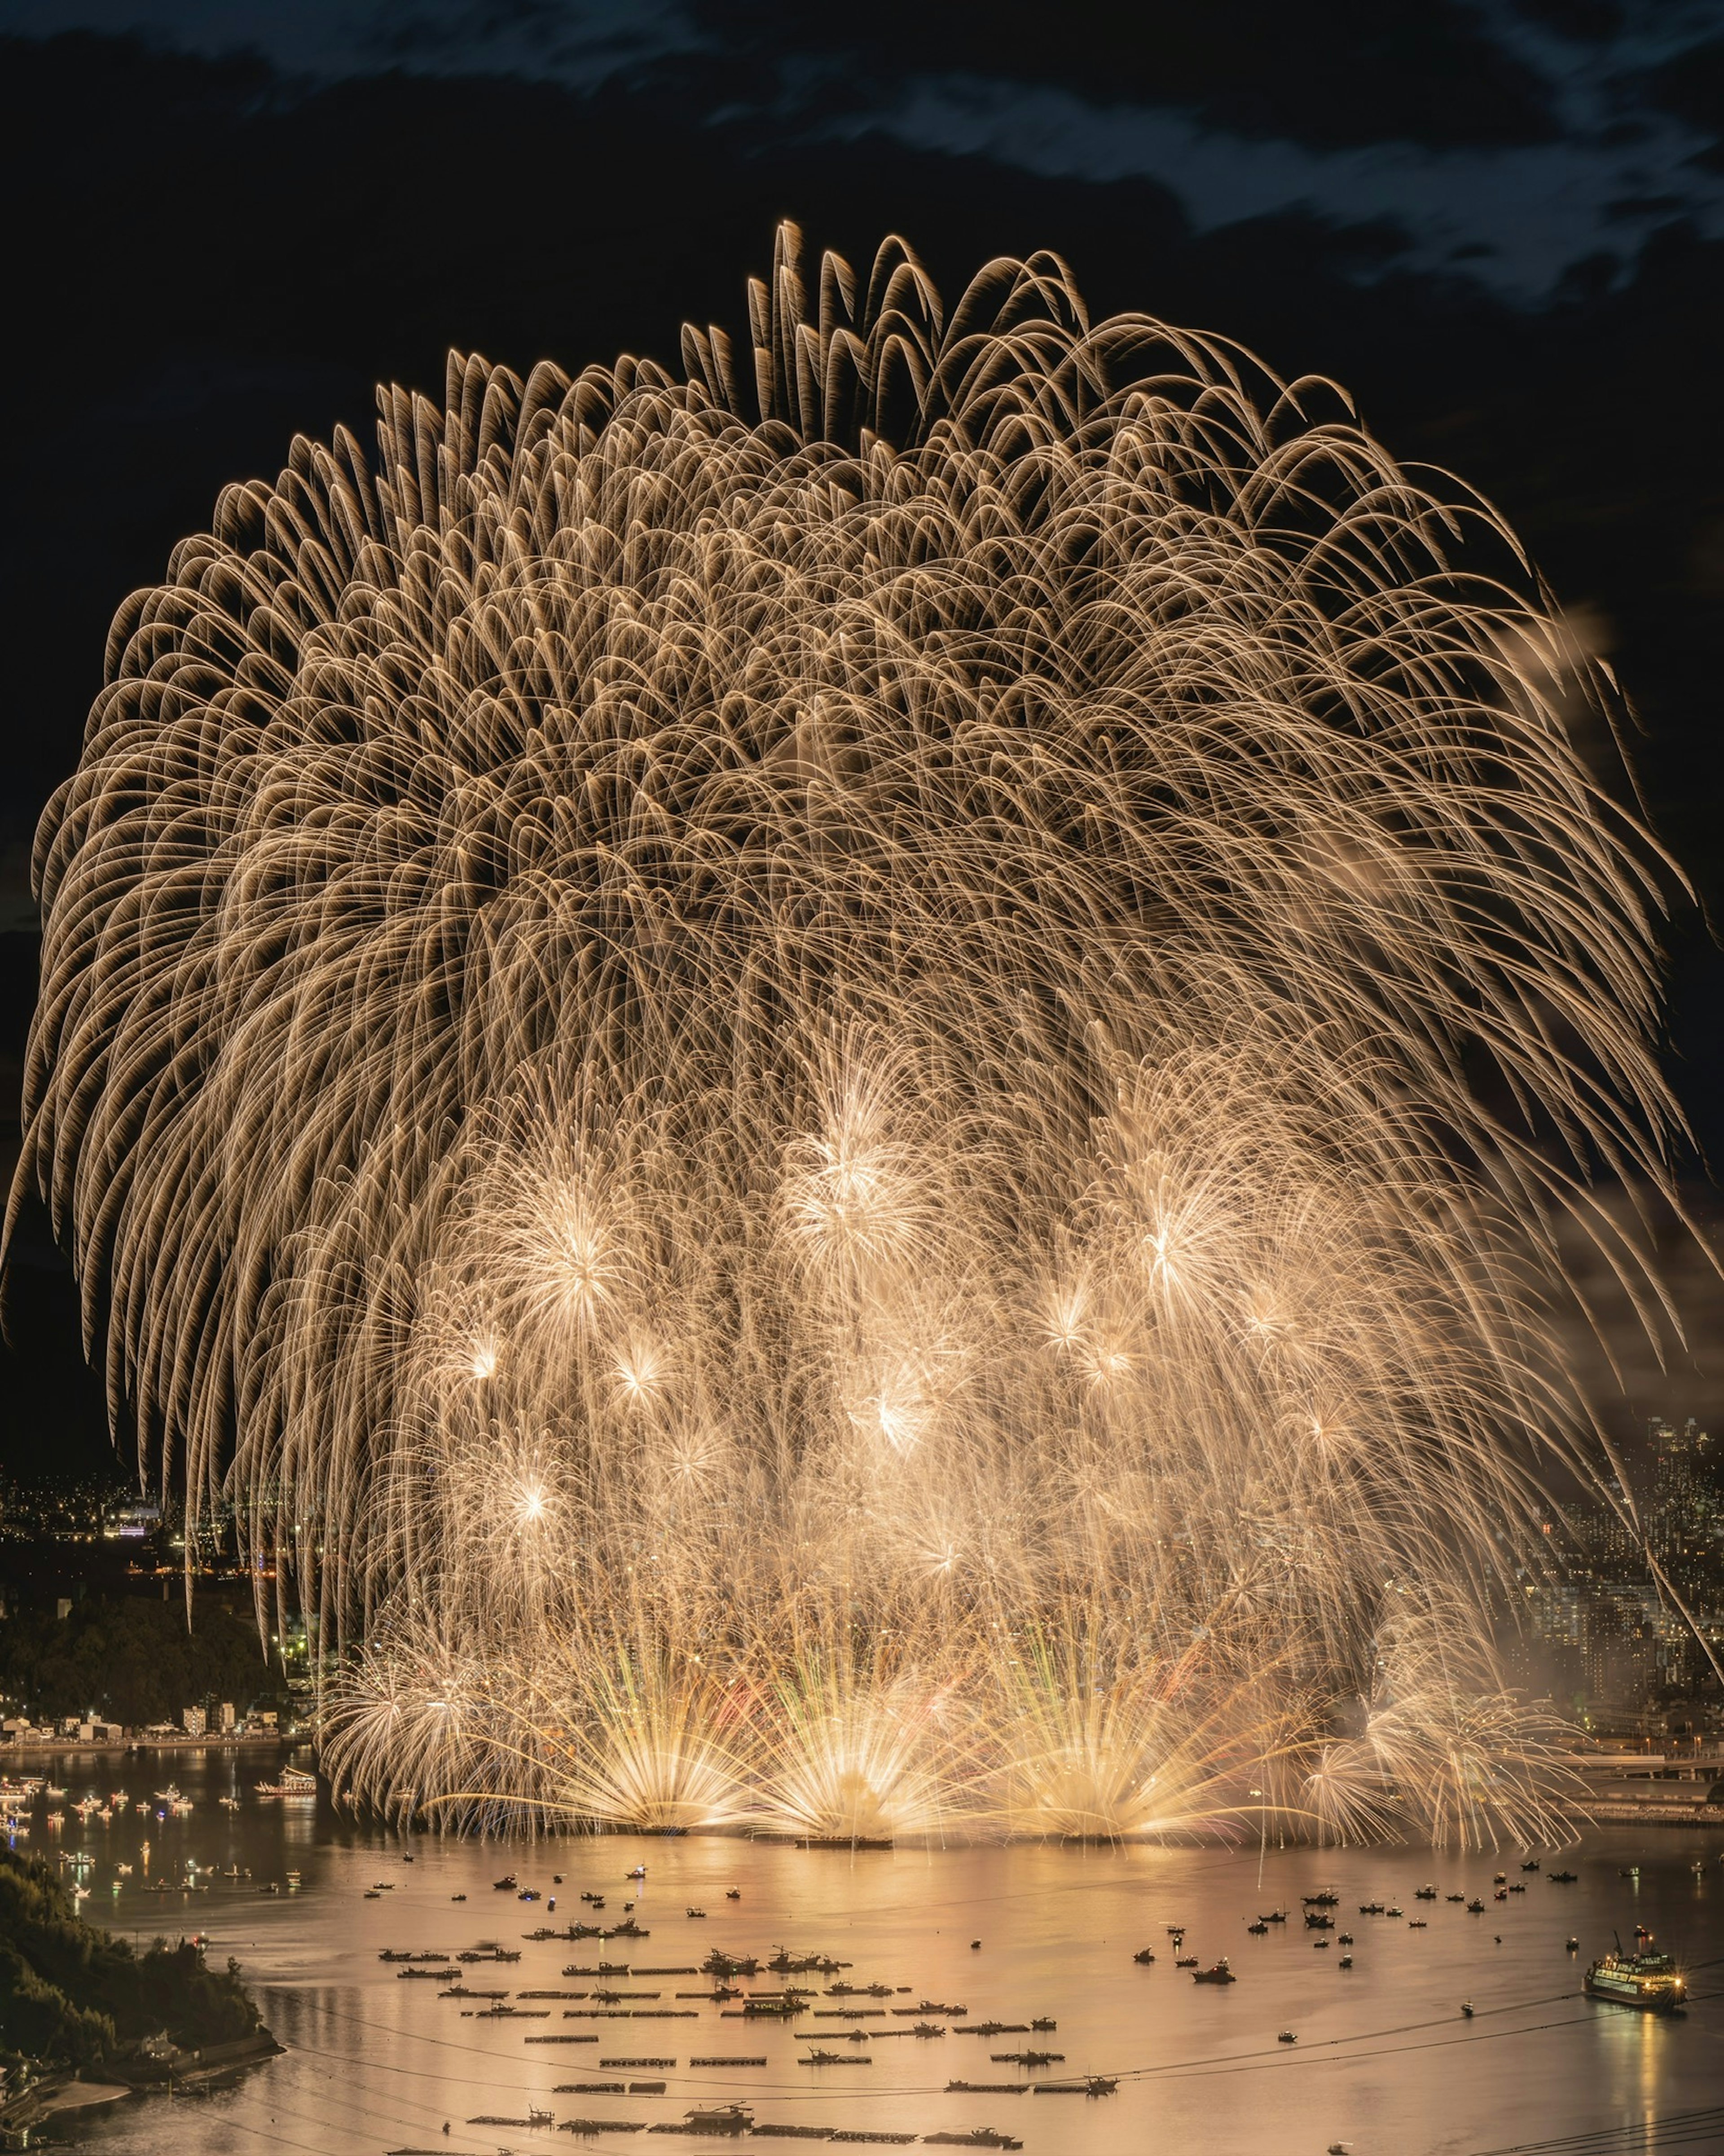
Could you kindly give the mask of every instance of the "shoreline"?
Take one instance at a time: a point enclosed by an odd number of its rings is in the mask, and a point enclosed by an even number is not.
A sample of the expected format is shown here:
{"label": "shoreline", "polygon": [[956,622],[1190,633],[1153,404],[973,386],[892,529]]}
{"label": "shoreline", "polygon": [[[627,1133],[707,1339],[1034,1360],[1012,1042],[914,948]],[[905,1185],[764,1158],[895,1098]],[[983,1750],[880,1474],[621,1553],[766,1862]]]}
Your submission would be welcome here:
{"label": "shoreline", "polygon": [[27,1759],[44,1760],[56,1758],[120,1758],[149,1752],[220,1752],[292,1750],[310,1746],[310,1738],[254,1734],[217,1736],[143,1737],[100,1742],[60,1738],[21,1743],[13,1739],[0,1746],[0,1779],[9,1767]]}

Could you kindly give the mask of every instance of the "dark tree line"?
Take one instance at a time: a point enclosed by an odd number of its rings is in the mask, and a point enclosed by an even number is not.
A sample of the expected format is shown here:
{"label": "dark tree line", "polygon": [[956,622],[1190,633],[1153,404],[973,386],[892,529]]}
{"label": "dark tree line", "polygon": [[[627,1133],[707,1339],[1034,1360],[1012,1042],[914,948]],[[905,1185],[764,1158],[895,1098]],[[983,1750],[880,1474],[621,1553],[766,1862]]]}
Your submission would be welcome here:
{"label": "dark tree line", "polygon": [[57,1618],[54,1603],[24,1606],[0,1626],[0,1694],[33,1718],[82,1716],[93,1708],[99,1717],[132,1727],[178,1718],[182,1707],[210,1699],[232,1702],[239,1713],[286,1704],[286,1689],[279,1666],[266,1659],[255,1625],[222,1606],[194,1606],[189,1628],[182,1600],[128,1597],[78,1602],[66,1618]]}

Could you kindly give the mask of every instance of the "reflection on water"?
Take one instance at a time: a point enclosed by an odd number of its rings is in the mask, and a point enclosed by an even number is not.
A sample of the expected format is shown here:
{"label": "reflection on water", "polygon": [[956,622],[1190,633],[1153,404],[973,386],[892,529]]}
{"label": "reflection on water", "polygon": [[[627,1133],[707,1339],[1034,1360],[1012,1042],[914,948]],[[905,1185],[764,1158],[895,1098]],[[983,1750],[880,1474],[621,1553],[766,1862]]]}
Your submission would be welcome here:
{"label": "reflection on water", "polygon": [[[1720,2100],[1717,2044],[1724,2024],[1723,1835],[1601,1834],[1566,1860],[1580,1882],[1562,1887],[1500,1859],[1405,1851],[1118,1850],[1039,1845],[944,1851],[810,1851],[721,1839],[603,1838],[529,1845],[405,1840],[254,1795],[261,1757],[205,1754],[163,1763],[61,1762],[69,1798],[126,1789],[127,1809],[50,1832],[36,1806],[30,1849],[89,1854],[87,1913],[133,1937],[203,1930],[213,1957],[238,1955],[288,2054],[202,2102],[132,2103],[85,2120],[81,2138],[116,2156],[193,2156],[278,2148],[354,2156],[408,2146],[477,2152],[572,2146],[546,2132],[468,2126],[478,2113],[678,2119],[692,2105],[746,2100],[760,2119],[922,2133],[992,2123],[1020,2134],[1031,2156],[1132,2156],[1165,2144],[1234,2156],[1350,2147],[1353,2156],[1443,2156],[1655,2118]],[[612,1988],[660,1992],[651,2009],[696,2018],[595,2020],[591,2000],[526,2002],[545,2020],[490,2020],[377,1958],[382,1948],[456,1952],[491,1938],[521,1952],[520,1963],[464,1971],[469,1989],[597,1989],[565,1969],[628,1959],[633,1970],[691,1968],[714,1948],[767,1957],[780,1942],[851,1963],[842,1980],[909,1987],[884,2001],[822,1996],[792,2025],[724,2018],[693,1976],[618,1978]],[[1685,2020],[1664,2023],[1579,1998],[1579,1968],[1639,1920],[1689,1964],[1694,2005]],[[1065,2056],[1039,2073],[1124,2075],[1116,2095],[1099,2099],[947,2093],[948,2079],[1020,2082],[1024,2070],[992,2056],[1032,2043]],[[604,1896],[606,1922],[621,1918],[635,1863],[649,1866],[635,1913],[651,1937],[629,1943],[526,1940],[531,1929],[592,1918],[582,1890]],[[558,2083],[629,2076],[598,2060],[674,2056],[664,2097],[558,2094]],[[1352,1969],[1300,1923],[1300,1897],[1331,1881],[1341,1891],[1337,1930],[1353,1933]],[[890,2009],[923,1999],[969,2007],[937,2041],[878,2034],[913,2025]],[[1172,1925],[1204,1962],[1229,1955],[1238,1983],[1201,1987],[1174,1966]],[[187,1815],[135,1811],[172,1776],[194,1803]],[[1485,1900],[1485,1914],[1412,1898],[1424,1881]],[[983,2018],[1017,2024],[1052,2018],[1054,2035],[963,2035]],[[809,2067],[810,2038],[869,2066]],[[546,1898],[525,1904],[491,1883],[510,1871]],[[764,2056],[763,2068],[689,2066],[711,2055]],[[1281,1905],[1292,1918],[1254,1938],[1247,1922]],[[1402,1905],[1400,1919],[1357,1913],[1369,1901]],[[1527,1891],[1492,1900],[1494,1871]],[[598,2035],[594,2042],[532,2044],[544,2035]]]}

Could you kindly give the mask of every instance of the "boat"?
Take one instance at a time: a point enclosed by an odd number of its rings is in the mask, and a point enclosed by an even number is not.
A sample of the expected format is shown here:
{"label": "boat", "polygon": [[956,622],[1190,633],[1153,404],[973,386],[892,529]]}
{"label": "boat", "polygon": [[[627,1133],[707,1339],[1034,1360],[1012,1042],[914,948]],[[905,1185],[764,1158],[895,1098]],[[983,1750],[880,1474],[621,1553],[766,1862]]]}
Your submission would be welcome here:
{"label": "boat", "polygon": [[1340,1956],[1337,1965],[1341,1969],[1351,1969],[1353,1965],[1353,1956],[1349,1953],[1344,1953]]}
{"label": "boat", "polygon": [[1196,1956],[1176,1958],[1175,1968],[1194,1969],[1199,1968],[1199,1958]]}
{"label": "boat", "polygon": [[1284,2030],[1278,2035],[1278,2041],[1290,2045],[1296,2044],[1298,2040],[1296,2033]]}
{"label": "boat", "polygon": [[240,1807],[240,1800],[235,1796],[224,1795],[218,1798],[218,1802],[222,1808],[236,1812]]}
{"label": "boat", "polygon": [[1577,1883],[1578,1875],[1571,1871],[1565,1870],[1546,1875],[1552,1883]]}
{"label": "boat", "polygon": [[1470,2001],[1462,2001],[1460,2007],[1460,2012],[1464,2018],[1474,2018],[1475,2010]]}
{"label": "boat", "polygon": [[515,1891],[518,1887],[518,1880],[516,1875],[512,1872],[493,1882],[494,1892]]}
{"label": "boat", "polygon": [[644,1880],[647,1875],[647,1868],[644,1863],[634,1867],[626,1874],[627,1878],[633,1880]]}
{"label": "boat", "polygon": [[1449,1903],[1461,1904],[1465,1902],[1465,1897],[1463,1894],[1458,1892],[1449,1894],[1445,1898]]}
{"label": "boat", "polygon": [[1537,1873],[1541,1869],[1541,1861],[1535,1857],[1521,1863],[1520,1869],[1524,1873]]}
{"label": "boat", "polygon": [[1438,1889],[1433,1885],[1428,1883],[1415,1891],[1414,1899],[1424,1902],[1435,1902],[1438,1898]]}
{"label": "boat", "polygon": [[1155,1962],[1156,1957],[1152,1949],[1147,1947],[1134,1953],[1134,1962],[1141,1965],[1149,1965]]}
{"label": "boat", "polygon": [[1465,1905],[1469,1912],[1476,1915],[1485,1913],[1485,1906],[1481,1900],[1475,1897]]}
{"label": "boat", "polygon": [[[182,1794],[177,1784],[170,1783],[167,1789],[153,1793],[155,1802],[172,1804],[179,1800]],[[85,1800],[93,1806],[95,1800],[92,1798]]]}
{"label": "boat", "polygon": [[1583,1986],[1588,1996],[1653,2013],[1670,2014],[1683,2010],[1686,2004],[1686,1984],[1669,1954],[1650,1948],[1635,1954],[1624,1954],[1619,1941],[1617,1948],[1591,1964],[1586,1972]]}
{"label": "boat", "polygon": [[1304,1922],[1306,1928],[1326,1930],[1334,1928],[1335,1920],[1326,1911],[1309,1909],[1305,1912]]}
{"label": "boat", "polygon": [[1269,1928],[1268,1924],[1260,1918],[1249,1924],[1247,1928],[1249,1933],[1256,1936],[1266,1936]]}
{"label": "boat", "polygon": [[317,1781],[315,1774],[291,1768],[283,1768],[279,1780],[273,1783],[260,1782],[254,1785],[258,1794],[269,1798],[299,1801],[315,1800],[317,1794]]}
{"label": "boat", "polygon": [[1260,1916],[1259,1921],[1267,1923],[1284,1923],[1288,1921],[1288,1912],[1284,1908],[1278,1908],[1265,1915]]}
{"label": "boat", "polygon": [[1301,1898],[1305,1907],[1331,1907],[1338,1905],[1340,1897],[1338,1891],[1331,1887],[1326,1887],[1312,1894],[1304,1896]]}
{"label": "boat", "polygon": [[[1384,1914],[1384,1905],[1379,1902],[1359,1905],[1359,1913],[1366,1915]],[[1449,1899],[1460,1899],[1459,1896],[1452,1896]]]}
{"label": "boat", "polygon": [[744,2105],[734,2102],[722,2106],[692,2109],[685,2113],[684,2130],[694,2135],[741,2136],[752,2129],[754,2121],[752,2110]]}
{"label": "boat", "polygon": [[[1227,1984],[1238,1981],[1234,1973],[1231,1971],[1227,1958],[1224,1956],[1208,1969],[1198,1969],[1193,1972],[1193,1981],[1199,1984]],[[1322,1940],[1321,1944],[1326,1945],[1329,1942]]]}

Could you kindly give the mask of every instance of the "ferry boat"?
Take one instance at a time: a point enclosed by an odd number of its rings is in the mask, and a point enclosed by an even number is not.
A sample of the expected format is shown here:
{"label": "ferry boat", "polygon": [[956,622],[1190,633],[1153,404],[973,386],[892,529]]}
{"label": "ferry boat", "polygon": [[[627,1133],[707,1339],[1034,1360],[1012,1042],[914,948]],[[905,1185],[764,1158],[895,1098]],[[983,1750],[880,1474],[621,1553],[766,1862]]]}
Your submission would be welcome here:
{"label": "ferry boat", "polygon": [[315,1800],[317,1794],[317,1781],[315,1774],[289,1767],[283,1769],[280,1780],[274,1783],[259,1782],[254,1785],[258,1794],[262,1796],[283,1799],[304,1801]]}
{"label": "ferry boat", "polygon": [[1589,1966],[1583,1979],[1587,1995],[1647,2011],[1666,2014],[1684,2010],[1686,1986],[1669,1954],[1647,1948],[1637,1954],[1624,1954],[1619,1941],[1618,1948]]}

